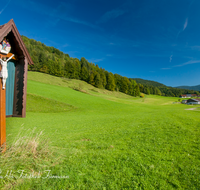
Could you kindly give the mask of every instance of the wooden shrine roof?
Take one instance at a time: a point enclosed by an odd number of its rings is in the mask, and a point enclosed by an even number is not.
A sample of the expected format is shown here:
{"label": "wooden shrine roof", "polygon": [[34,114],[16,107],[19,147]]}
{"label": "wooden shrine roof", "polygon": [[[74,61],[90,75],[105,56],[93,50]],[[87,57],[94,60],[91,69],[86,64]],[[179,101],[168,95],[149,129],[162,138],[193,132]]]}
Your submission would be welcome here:
{"label": "wooden shrine roof", "polygon": [[28,52],[27,48],[26,48],[24,43],[14,22],[12,18],[8,23],[5,24],[0,26],[0,43],[8,34],[12,33],[13,34],[15,38],[15,42],[17,42],[16,48],[21,49],[18,51],[19,56],[23,56],[27,58],[28,62],[29,65],[34,64]]}

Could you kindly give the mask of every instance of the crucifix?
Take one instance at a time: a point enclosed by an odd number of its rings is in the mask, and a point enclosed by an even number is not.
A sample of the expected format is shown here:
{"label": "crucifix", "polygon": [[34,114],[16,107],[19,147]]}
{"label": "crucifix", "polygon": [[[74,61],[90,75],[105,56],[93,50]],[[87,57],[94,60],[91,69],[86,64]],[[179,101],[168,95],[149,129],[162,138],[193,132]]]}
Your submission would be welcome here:
{"label": "crucifix", "polygon": [[6,149],[6,89],[5,91],[6,80],[8,76],[8,72],[7,67],[8,61],[12,59],[14,56],[14,54],[7,59],[5,58],[7,57],[0,58],[1,71],[0,72],[0,148],[2,148],[2,152],[4,152]]}
{"label": "crucifix", "polygon": [[14,53],[11,57],[6,60],[6,57],[3,57],[3,61],[0,57],[0,60],[2,67],[0,74],[0,78],[2,78],[2,82],[3,86],[2,89],[5,89],[6,80],[8,76],[7,64],[9,60],[10,60],[14,57]]}

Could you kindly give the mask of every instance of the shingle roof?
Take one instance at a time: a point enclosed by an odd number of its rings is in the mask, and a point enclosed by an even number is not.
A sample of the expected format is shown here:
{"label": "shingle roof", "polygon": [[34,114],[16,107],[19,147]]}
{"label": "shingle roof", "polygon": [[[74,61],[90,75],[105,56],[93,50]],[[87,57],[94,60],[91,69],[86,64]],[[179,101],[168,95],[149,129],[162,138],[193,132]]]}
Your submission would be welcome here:
{"label": "shingle roof", "polygon": [[18,43],[19,47],[23,53],[23,55],[27,58],[28,62],[28,64],[34,64],[27,50],[23,41],[13,20],[12,18],[8,23],[5,24],[0,26],[0,42],[2,41],[4,37],[5,37],[11,32],[13,33],[15,38]]}
{"label": "shingle roof", "polygon": [[188,100],[198,101],[199,103],[200,99],[190,99]]}

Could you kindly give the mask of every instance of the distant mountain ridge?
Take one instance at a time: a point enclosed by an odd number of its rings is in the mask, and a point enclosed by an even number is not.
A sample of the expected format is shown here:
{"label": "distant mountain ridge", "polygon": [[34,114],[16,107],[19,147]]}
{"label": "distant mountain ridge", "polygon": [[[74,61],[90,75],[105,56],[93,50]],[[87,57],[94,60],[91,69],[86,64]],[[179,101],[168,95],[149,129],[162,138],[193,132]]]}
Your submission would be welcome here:
{"label": "distant mountain ridge", "polygon": [[191,90],[200,91],[200,85],[195,85],[197,86],[179,86],[175,88],[184,89]]}
{"label": "distant mountain ridge", "polygon": [[155,81],[140,79],[142,78],[131,78],[134,80],[138,83],[142,84],[143,85],[147,85],[157,87],[167,87],[167,86],[161,83]]}

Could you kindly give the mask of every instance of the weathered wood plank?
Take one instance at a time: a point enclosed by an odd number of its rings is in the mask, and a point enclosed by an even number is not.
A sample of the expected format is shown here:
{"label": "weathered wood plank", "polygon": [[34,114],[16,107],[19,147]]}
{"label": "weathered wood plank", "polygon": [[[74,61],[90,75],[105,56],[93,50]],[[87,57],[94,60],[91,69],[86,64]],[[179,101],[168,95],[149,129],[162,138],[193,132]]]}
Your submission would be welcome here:
{"label": "weathered wood plank", "polygon": [[[6,145],[5,147],[6,139],[6,92],[5,88],[3,91],[2,86],[2,79],[0,79],[0,145],[3,149],[2,150],[3,153],[6,149]],[[1,66],[0,69],[1,71]]]}
{"label": "weathered wood plank", "polygon": [[22,117],[25,118],[26,116],[26,103],[27,89],[27,80],[28,66],[28,61],[26,57],[25,56],[24,63],[24,68],[23,83],[23,95],[22,100],[23,98],[22,103]]}
{"label": "weathered wood plank", "polygon": [[22,117],[22,108],[23,104],[22,100],[23,96],[23,90],[24,86],[23,88],[24,82],[23,84],[24,68],[24,59],[20,59],[18,63],[19,64],[16,64],[15,78],[15,82],[14,97],[13,112],[13,116],[16,117]]}

